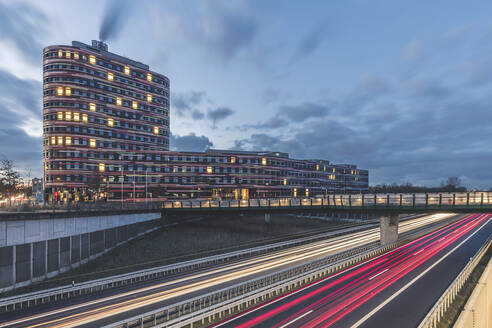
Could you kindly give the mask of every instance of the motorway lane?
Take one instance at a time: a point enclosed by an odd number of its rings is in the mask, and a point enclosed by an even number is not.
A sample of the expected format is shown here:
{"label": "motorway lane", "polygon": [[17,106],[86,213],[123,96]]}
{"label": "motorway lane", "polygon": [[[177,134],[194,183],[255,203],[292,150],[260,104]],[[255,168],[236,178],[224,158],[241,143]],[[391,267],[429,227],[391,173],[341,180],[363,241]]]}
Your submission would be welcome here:
{"label": "motorway lane", "polygon": [[[287,267],[310,261],[351,248],[365,244],[379,239],[379,228],[375,228],[362,231],[280,251],[250,259],[244,260],[164,281],[157,281],[150,285],[130,291],[122,289],[116,294],[110,296],[90,299],[68,304],[60,303],[47,304],[44,308],[33,308],[25,311],[6,314],[0,320],[0,327],[67,327],[83,325],[90,326],[97,326],[128,317],[176,302],[180,298],[189,298],[216,289],[261,275],[283,269]],[[433,215],[400,223],[400,232],[408,231],[443,219],[452,215]]]}
{"label": "motorway lane", "polygon": [[[239,315],[214,326],[219,327],[272,327],[276,328],[301,327],[415,327],[422,319],[468,260],[492,234],[492,223],[489,215],[472,215],[440,229],[379,257],[370,260],[342,272]],[[417,279],[419,275],[468,237],[467,241],[426,274]],[[379,311],[373,310],[392,297],[395,298]],[[412,280],[416,279],[416,283],[403,291],[402,288]]]}

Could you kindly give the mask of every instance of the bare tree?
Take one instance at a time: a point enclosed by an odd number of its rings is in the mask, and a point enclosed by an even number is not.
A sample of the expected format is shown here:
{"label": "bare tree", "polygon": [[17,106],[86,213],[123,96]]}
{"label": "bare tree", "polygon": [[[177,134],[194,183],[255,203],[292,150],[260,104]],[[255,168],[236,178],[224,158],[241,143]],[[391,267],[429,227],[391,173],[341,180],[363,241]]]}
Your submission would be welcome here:
{"label": "bare tree", "polygon": [[22,183],[22,179],[19,173],[15,168],[14,162],[5,157],[0,162],[0,178],[1,182],[2,192],[8,196],[9,200],[9,205],[11,205],[11,197],[15,194],[19,187]]}

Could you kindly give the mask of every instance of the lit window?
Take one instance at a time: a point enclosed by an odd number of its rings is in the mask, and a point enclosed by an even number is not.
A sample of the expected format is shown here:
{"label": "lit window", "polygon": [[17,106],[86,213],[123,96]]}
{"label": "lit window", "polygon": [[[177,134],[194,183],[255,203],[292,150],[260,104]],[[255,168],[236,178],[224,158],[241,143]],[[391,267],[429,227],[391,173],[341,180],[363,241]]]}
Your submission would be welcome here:
{"label": "lit window", "polygon": [[114,80],[114,76],[113,73],[109,72],[107,75],[107,77],[109,81],[113,81]]}
{"label": "lit window", "polygon": [[285,185],[287,185],[287,180],[288,179],[284,178],[283,183]]}
{"label": "lit window", "polygon": [[297,197],[297,188],[294,188],[293,191],[293,197]]}
{"label": "lit window", "polygon": [[152,80],[152,74],[148,73],[147,74],[147,81],[151,82]]}
{"label": "lit window", "polygon": [[96,105],[94,103],[90,103],[89,106],[90,111],[95,112],[96,110]]}
{"label": "lit window", "polygon": [[108,118],[107,123],[108,126],[113,127],[114,125],[114,120],[112,118]]}
{"label": "lit window", "polygon": [[71,58],[71,54],[70,51],[66,51],[65,54],[67,59],[70,59]]}
{"label": "lit window", "polygon": [[56,143],[56,137],[52,136],[51,139],[51,145],[55,145]]}
{"label": "lit window", "polygon": [[317,164],[316,166],[316,170],[319,171],[319,165]]}
{"label": "lit window", "polygon": [[92,64],[96,64],[96,60],[95,56],[91,55],[89,57],[89,62]]}
{"label": "lit window", "polygon": [[62,96],[63,94],[63,87],[58,87],[57,90],[57,94],[58,96]]}
{"label": "lit window", "polygon": [[116,103],[118,106],[122,106],[122,99],[119,97],[116,98]]}
{"label": "lit window", "polygon": [[63,137],[62,136],[58,136],[57,141],[58,141],[58,145],[63,145]]}
{"label": "lit window", "polygon": [[65,112],[65,120],[67,121],[71,121],[71,112]]}
{"label": "lit window", "polygon": [[78,121],[80,120],[80,116],[78,112],[74,112],[73,115],[73,117],[74,121]]}
{"label": "lit window", "polygon": [[63,112],[57,112],[57,119],[59,120],[63,120]]}
{"label": "lit window", "polygon": [[65,144],[67,145],[71,145],[71,137],[65,137]]}
{"label": "lit window", "polygon": [[138,103],[136,101],[132,101],[132,107],[133,109],[137,109],[138,107]]}
{"label": "lit window", "polygon": [[206,169],[206,172],[210,174],[211,173],[213,172],[213,168],[210,166],[209,165]]}
{"label": "lit window", "polygon": [[78,61],[79,57],[79,53],[78,52],[74,52],[74,59],[77,59]]}
{"label": "lit window", "polygon": [[60,48],[58,51],[58,57],[61,58],[63,57],[63,52]]}
{"label": "lit window", "polygon": [[124,66],[124,72],[126,75],[130,75],[130,68],[128,66]]}
{"label": "lit window", "polygon": [[105,170],[105,164],[103,163],[99,163],[99,170],[100,172],[104,172]]}
{"label": "lit window", "polygon": [[156,125],[153,129],[154,134],[159,134],[159,129]]}
{"label": "lit window", "polygon": [[333,171],[334,174],[335,172],[335,168],[334,167],[332,171]]}
{"label": "lit window", "polygon": [[236,156],[235,158],[234,156],[230,158],[230,163],[236,163]]}
{"label": "lit window", "polygon": [[307,188],[306,187],[305,192],[306,197],[309,197],[309,189]]}
{"label": "lit window", "polygon": [[65,95],[67,96],[71,96],[71,88],[70,87],[66,87],[65,90]]}
{"label": "lit window", "polygon": [[148,102],[152,102],[152,95],[148,94],[147,96],[147,100]]}
{"label": "lit window", "polygon": [[262,164],[263,165],[267,165],[267,158],[262,158],[262,162],[261,160]]}
{"label": "lit window", "polygon": [[95,146],[96,148],[96,140],[94,139],[90,139],[89,142],[89,146],[94,148]]}
{"label": "lit window", "polygon": [[88,115],[86,114],[82,114],[82,121],[86,123],[88,122]]}

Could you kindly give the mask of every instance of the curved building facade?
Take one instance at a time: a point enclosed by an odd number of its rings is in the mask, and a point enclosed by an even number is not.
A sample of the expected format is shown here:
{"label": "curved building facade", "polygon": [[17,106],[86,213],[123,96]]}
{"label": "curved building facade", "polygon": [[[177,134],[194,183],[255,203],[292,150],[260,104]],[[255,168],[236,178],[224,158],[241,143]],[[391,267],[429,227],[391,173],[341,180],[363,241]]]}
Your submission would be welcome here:
{"label": "curved building facade", "polygon": [[147,65],[109,52],[106,44],[94,40],[91,46],[75,41],[70,46],[58,45],[45,47],[43,55],[43,70],[44,78],[43,97],[44,169],[45,199],[75,202],[102,198],[108,200],[140,201],[147,199],[222,197],[227,198],[282,197],[304,197],[339,192],[365,192],[368,187],[368,172],[347,164],[333,164],[325,160],[302,160],[289,158],[287,153],[221,150],[210,150],[203,152],[189,152],[169,151],[169,79],[165,76],[149,70]]}

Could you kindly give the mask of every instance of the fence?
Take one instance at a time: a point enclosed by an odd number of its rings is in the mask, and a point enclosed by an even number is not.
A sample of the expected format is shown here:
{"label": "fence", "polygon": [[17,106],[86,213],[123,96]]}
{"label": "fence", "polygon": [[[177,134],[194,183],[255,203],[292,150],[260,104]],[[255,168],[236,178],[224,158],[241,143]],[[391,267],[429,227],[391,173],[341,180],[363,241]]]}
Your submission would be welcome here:
{"label": "fence", "polygon": [[438,300],[426,316],[419,326],[419,328],[432,328],[436,327],[443,317],[444,314],[451,305],[465,283],[488,249],[492,244],[492,238],[489,238],[488,242],[482,246],[480,250],[475,255],[467,264]]}

